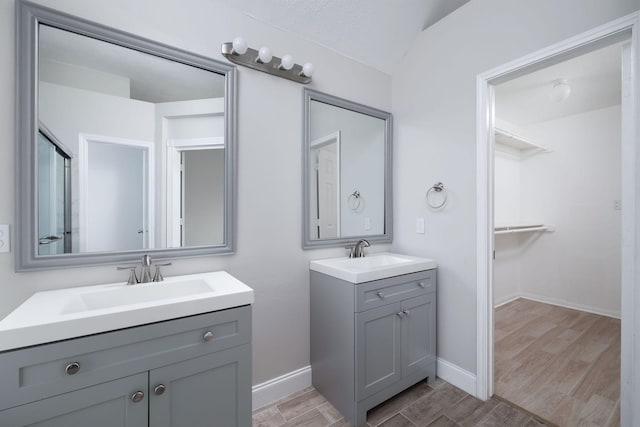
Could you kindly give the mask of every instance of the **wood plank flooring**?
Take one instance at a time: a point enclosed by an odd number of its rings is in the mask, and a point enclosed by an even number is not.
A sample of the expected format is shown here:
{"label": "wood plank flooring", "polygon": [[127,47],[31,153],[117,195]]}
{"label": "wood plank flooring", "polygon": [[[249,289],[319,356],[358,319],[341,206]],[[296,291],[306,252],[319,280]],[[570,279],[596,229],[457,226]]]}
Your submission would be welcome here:
{"label": "wood plank flooring", "polygon": [[[484,402],[441,380],[437,379],[429,383],[421,382],[408,389],[369,411],[367,415],[367,426],[394,427],[471,427],[475,426],[490,427],[543,427],[548,425],[510,404],[494,398]],[[325,400],[323,396],[313,388],[309,388],[253,412],[253,427],[346,427],[351,426],[333,406]]]}
{"label": "wood plank flooring", "polygon": [[494,356],[495,360],[494,389],[496,395],[525,409],[559,426],[619,426],[620,374],[620,320],[524,299],[518,299],[496,309],[494,335],[495,345]]}

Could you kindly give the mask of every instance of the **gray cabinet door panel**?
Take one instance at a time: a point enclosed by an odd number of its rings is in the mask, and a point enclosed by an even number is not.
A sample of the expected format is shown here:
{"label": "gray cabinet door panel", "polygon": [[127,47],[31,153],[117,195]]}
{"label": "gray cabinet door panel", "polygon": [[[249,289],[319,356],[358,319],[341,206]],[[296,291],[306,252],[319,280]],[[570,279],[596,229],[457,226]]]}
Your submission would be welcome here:
{"label": "gray cabinet door panel", "polygon": [[357,391],[356,400],[360,400],[387,387],[400,379],[402,370],[401,351],[401,318],[398,314],[401,308],[400,302],[379,308],[356,314],[356,333],[357,337],[356,354],[356,376]]}
{"label": "gray cabinet door panel", "polygon": [[435,294],[431,294],[425,296],[414,298],[403,302],[402,306],[402,310],[405,314],[402,321],[403,349],[403,376],[407,376],[412,374],[417,371],[424,371],[426,376],[426,370],[428,366],[435,358]]}
{"label": "gray cabinet door panel", "polygon": [[[143,427],[148,425],[148,373],[139,374],[94,386],[16,407],[0,412],[0,426],[5,427],[120,427]],[[138,391],[144,392],[144,398],[136,403],[131,400],[131,396]]]}
{"label": "gray cabinet door panel", "polygon": [[[245,345],[152,370],[149,374],[149,380],[151,396],[149,404],[150,427],[251,427],[251,350],[249,345]],[[158,395],[153,392],[159,384],[167,387],[162,394]]]}

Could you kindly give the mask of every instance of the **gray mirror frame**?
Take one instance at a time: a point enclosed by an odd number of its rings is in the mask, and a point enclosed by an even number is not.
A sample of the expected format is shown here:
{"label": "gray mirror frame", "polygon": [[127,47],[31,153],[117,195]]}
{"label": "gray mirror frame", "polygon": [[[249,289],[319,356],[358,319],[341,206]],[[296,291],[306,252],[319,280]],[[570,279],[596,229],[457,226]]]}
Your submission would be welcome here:
{"label": "gray mirror frame", "polygon": [[[16,271],[36,270],[128,262],[139,260],[141,255],[149,253],[156,259],[170,259],[220,254],[231,254],[235,251],[237,187],[236,179],[237,149],[236,144],[237,122],[236,95],[236,67],[216,60],[134,35],[23,0],[17,0],[16,5],[16,173],[16,238]],[[38,128],[37,99],[38,90],[37,71],[38,24],[44,24],[132,49],[220,74],[225,77],[225,144],[224,239],[221,245],[136,250],[117,252],[103,252],[48,255],[38,255],[36,199],[37,193],[35,140]]]}
{"label": "gray mirror frame", "polygon": [[[302,211],[303,215],[302,226],[302,243],[303,249],[309,249],[323,247],[343,246],[363,238],[372,243],[387,243],[392,242],[393,233],[392,226],[393,222],[392,207],[392,150],[393,140],[392,114],[381,110],[308,88],[303,88],[303,149],[302,157],[303,167],[302,194],[303,206]],[[353,236],[323,239],[311,239],[309,235],[310,201],[310,195],[308,189],[310,185],[310,134],[309,130],[310,120],[310,104],[313,100],[385,120],[384,201],[384,230],[384,234]]]}

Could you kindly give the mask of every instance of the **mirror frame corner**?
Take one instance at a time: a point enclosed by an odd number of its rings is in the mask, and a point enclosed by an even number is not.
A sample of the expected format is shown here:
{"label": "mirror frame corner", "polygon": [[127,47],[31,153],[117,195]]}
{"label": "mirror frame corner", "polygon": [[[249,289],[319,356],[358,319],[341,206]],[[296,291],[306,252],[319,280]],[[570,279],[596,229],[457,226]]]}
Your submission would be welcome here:
{"label": "mirror frame corner", "polygon": [[[302,188],[302,199],[303,203],[302,212],[303,217],[302,224],[302,249],[308,249],[344,246],[360,239],[365,239],[372,243],[391,243],[393,239],[393,221],[392,176],[393,117],[391,113],[309,88],[303,88],[303,132],[302,167],[303,171]],[[385,121],[384,135],[385,139],[384,160],[384,233],[372,235],[359,235],[335,238],[311,239],[309,234],[310,202],[310,195],[308,190],[310,185],[310,151],[311,147],[310,130],[310,101],[316,101],[381,119]]]}
{"label": "mirror frame corner", "polygon": [[[164,44],[24,0],[15,0],[16,47],[15,66],[16,75],[15,160],[15,270],[19,272],[59,268],[88,266],[138,261],[143,254],[151,254],[154,259],[161,260],[189,257],[231,254],[235,253],[236,235],[237,188],[237,76],[236,67],[221,61]],[[38,256],[37,212],[36,143],[38,129],[37,54],[38,28],[40,24],[48,25],[166,59],[203,69],[225,77],[225,141],[224,238],[222,243],[218,245],[172,248],[145,249],[125,251],[78,253]]]}

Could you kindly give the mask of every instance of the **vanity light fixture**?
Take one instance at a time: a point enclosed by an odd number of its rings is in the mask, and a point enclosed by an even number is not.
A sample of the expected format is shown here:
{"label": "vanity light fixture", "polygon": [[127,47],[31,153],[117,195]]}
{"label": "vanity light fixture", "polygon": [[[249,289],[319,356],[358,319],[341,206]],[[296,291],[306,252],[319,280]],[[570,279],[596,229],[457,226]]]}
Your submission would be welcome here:
{"label": "vanity light fixture", "polygon": [[221,47],[221,52],[230,62],[291,80],[299,83],[306,84],[310,83],[314,71],[314,67],[312,63],[308,62],[303,65],[296,64],[291,54],[285,54],[280,58],[272,55],[271,49],[265,46],[257,50],[250,48],[244,38],[240,37],[235,37],[232,42],[223,43]]}
{"label": "vanity light fixture", "polygon": [[571,87],[568,83],[566,79],[555,79],[552,84],[552,88],[550,93],[550,97],[553,101],[557,102],[561,102],[566,100],[570,96],[571,92]]}

